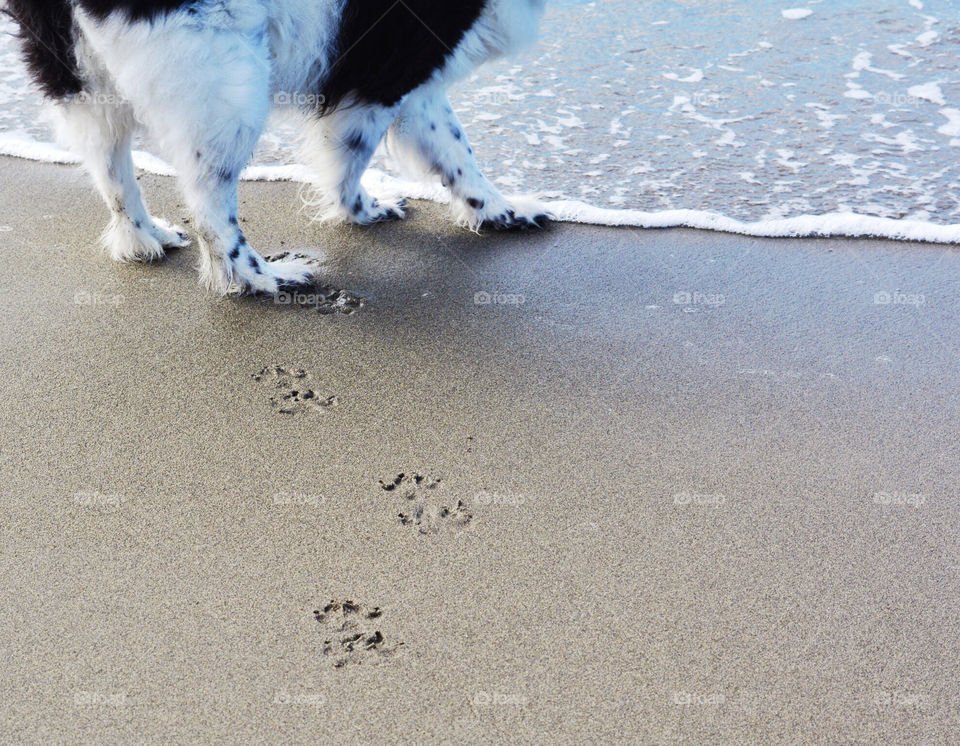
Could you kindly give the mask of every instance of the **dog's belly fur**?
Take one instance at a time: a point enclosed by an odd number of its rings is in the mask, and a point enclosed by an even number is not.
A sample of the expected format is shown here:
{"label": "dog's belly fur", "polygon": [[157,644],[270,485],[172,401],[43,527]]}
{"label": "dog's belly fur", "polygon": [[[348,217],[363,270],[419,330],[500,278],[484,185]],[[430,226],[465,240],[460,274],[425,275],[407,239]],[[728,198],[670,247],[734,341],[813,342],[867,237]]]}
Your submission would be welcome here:
{"label": "dog's belly fur", "polygon": [[313,271],[298,260],[266,261],[247,244],[237,220],[237,179],[258,141],[273,103],[295,102],[305,117],[306,158],[317,173],[317,195],[311,202],[320,217],[343,219],[362,224],[404,216],[403,204],[372,198],[359,183],[377,144],[387,135],[392,149],[422,170],[438,174],[451,191],[456,219],[469,226],[526,227],[545,218],[536,206],[510,204],[482,175],[460,124],[446,98],[444,87],[486,60],[515,50],[532,39],[544,0],[230,0],[71,0],[9,0],[10,13],[21,25],[25,56],[37,83],[58,106],[64,139],[79,152],[113,215],[104,241],[116,259],[157,259],[167,247],[186,243],[185,234],[148,214],[137,187],[129,151],[133,128],[145,124],[177,169],[186,201],[196,216],[204,282],[221,293],[232,287],[268,293],[307,281]]}

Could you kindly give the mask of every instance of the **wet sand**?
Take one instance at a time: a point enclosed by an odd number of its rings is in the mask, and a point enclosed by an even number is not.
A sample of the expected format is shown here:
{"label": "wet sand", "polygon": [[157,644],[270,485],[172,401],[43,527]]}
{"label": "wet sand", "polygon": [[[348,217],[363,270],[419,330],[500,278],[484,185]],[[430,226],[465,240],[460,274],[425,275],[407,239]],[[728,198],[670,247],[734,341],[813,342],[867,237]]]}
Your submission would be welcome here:
{"label": "wet sand", "polygon": [[[407,222],[364,229],[313,226],[299,214],[295,184],[243,184],[246,235],[264,253],[306,248],[324,251],[324,280],[366,299],[352,315],[207,294],[197,285],[193,249],[148,266],[117,266],[94,248],[106,213],[78,170],[3,159],[0,163],[0,372],[0,531],[2,558],[0,727],[5,742],[132,742],[602,743],[952,742],[960,726],[958,436],[960,254],[953,247],[847,240],[763,240],[683,230],[647,231],[559,225],[539,234],[476,236],[451,226],[440,207],[416,202]],[[169,178],[143,177],[154,212],[180,222],[185,215]]]}

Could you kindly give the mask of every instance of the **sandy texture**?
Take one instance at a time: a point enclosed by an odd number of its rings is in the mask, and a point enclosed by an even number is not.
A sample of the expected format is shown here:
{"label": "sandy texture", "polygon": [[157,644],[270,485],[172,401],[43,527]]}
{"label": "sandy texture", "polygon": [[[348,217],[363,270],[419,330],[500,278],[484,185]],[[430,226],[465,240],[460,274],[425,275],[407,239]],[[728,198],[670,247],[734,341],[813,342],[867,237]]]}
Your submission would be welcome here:
{"label": "sandy texture", "polygon": [[[0,528],[2,569],[0,723],[3,742],[619,743],[956,742],[960,709],[960,570],[958,494],[958,255],[950,248],[865,241],[768,241],[689,231],[649,232],[566,226],[528,235],[475,236],[452,227],[438,207],[417,203],[407,222],[366,229],[311,226],[298,212],[295,185],[244,184],[242,194],[247,236],[264,252],[322,247],[327,281],[362,296],[367,304],[351,315],[205,294],[197,284],[193,249],[151,266],[116,266],[93,248],[106,213],[77,170],[3,159],[0,163],[0,373]],[[175,221],[184,218],[170,179],[143,178],[156,211]]]}

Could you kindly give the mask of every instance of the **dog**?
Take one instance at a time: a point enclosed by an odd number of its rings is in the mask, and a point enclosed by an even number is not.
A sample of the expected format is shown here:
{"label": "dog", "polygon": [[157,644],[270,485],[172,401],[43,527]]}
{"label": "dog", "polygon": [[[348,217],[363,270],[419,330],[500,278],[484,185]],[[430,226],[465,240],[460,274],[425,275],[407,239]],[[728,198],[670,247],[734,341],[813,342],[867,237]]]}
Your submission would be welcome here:
{"label": "dog", "polygon": [[35,82],[55,107],[60,138],[79,155],[112,214],[102,239],[111,257],[121,261],[151,261],[191,242],[183,229],[149,215],[132,166],[131,143],[137,128],[144,127],[174,165],[186,203],[195,220],[202,283],[215,292],[285,293],[311,284],[317,267],[306,256],[293,254],[266,260],[249,245],[238,221],[238,181],[276,104],[294,103],[304,122],[304,160],[317,173],[316,196],[309,200],[320,218],[368,224],[405,217],[405,202],[372,198],[360,182],[379,143],[386,138],[389,150],[426,173],[438,175],[450,192],[455,219],[475,230],[482,226],[510,229],[542,226],[551,217],[533,201],[508,201],[481,172],[462,126],[447,99],[446,88],[487,60],[515,52],[534,40],[545,0],[8,0],[6,10],[19,24],[24,58]]}

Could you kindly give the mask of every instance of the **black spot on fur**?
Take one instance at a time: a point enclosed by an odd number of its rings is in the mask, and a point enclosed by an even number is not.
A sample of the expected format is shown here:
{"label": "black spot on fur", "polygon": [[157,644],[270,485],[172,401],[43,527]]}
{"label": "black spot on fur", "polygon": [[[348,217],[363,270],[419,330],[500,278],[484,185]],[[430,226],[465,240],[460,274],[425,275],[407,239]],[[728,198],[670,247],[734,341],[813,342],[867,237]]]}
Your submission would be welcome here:
{"label": "black spot on fur", "polygon": [[230,225],[234,226],[238,226],[238,218],[235,216],[230,216],[229,221]]}
{"label": "black spot on fur", "polygon": [[467,198],[467,204],[472,208],[478,210],[483,208],[485,204],[483,200],[478,199],[474,198]]}
{"label": "black spot on fur", "polygon": [[144,20],[151,19],[163,14],[182,9],[194,10],[193,6],[202,0],[79,0],[78,4],[85,10],[95,17],[102,19],[116,11],[124,12],[130,20]]}
{"label": "black spot on fur", "polygon": [[34,80],[46,96],[57,99],[80,93],[83,86],[76,61],[72,14],[67,0],[8,0],[3,12],[17,22],[23,57]]}
{"label": "black spot on fur", "polygon": [[353,92],[363,101],[389,106],[398,102],[403,96],[427,81],[432,73],[441,66],[480,16],[486,0],[462,0],[442,2],[435,0],[346,0],[336,44],[337,51],[328,76],[322,85],[325,112],[334,109]]}
{"label": "black spot on fur", "polygon": [[241,249],[238,243],[231,251],[228,256],[231,261],[235,261],[239,258]]}
{"label": "black spot on fur", "polygon": [[346,142],[348,148],[353,151],[358,151],[364,146],[364,135],[362,131],[356,131],[350,134]]}
{"label": "black spot on fur", "polygon": [[248,260],[250,267],[255,270],[257,274],[263,274],[256,256],[251,254]]}
{"label": "black spot on fur", "polygon": [[452,136],[459,142],[462,138],[462,132],[458,128],[452,127],[450,131]]}
{"label": "black spot on fur", "polygon": [[353,207],[353,214],[359,214],[363,209],[363,204],[362,199],[359,195]]}

